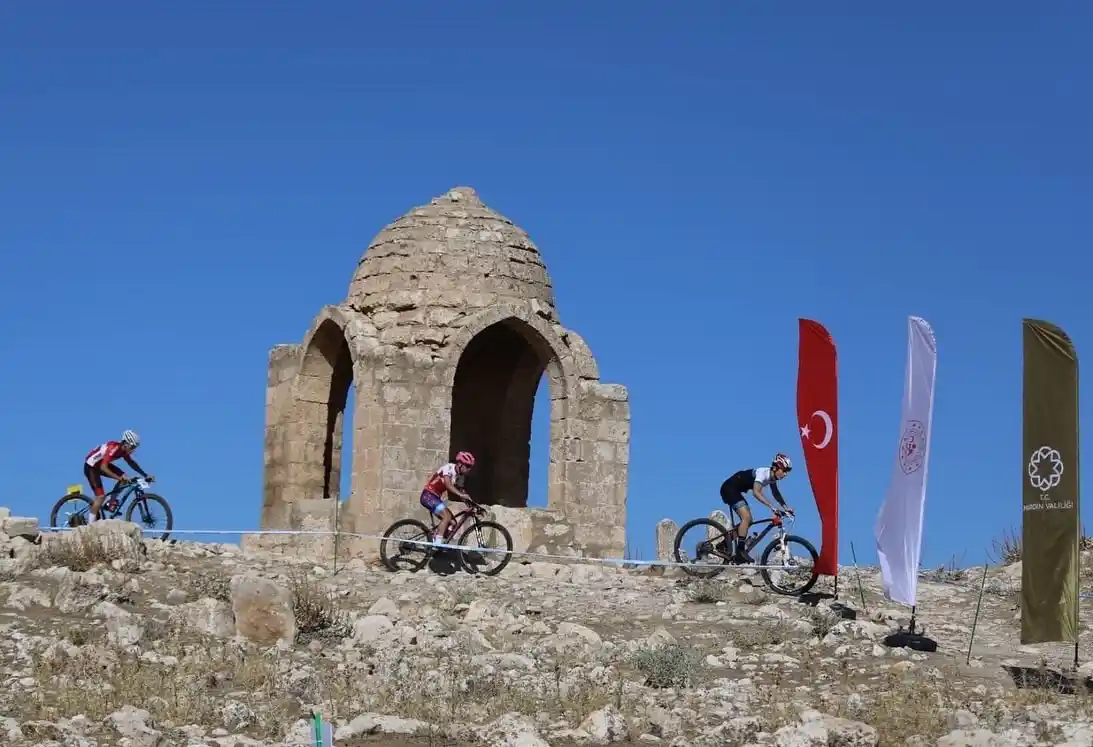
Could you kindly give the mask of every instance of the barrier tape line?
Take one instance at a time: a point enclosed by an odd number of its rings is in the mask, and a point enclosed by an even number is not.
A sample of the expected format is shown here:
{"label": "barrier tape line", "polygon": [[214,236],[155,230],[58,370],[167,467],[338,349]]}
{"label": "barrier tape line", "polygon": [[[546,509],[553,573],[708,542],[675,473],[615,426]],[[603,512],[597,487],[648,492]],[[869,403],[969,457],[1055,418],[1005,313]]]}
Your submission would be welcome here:
{"label": "barrier tape line", "polygon": [[[670,561],[583,557],[524,551],[510,551],[497,548],[472,548],[479,552],[507,553],[515,557],[522,557],[610,565],[615,564],[651,567],[673,567],[699,569],[740,569],[793,570],[801,567],[784,565],[685,563]],[[169,535],[225,535],[229,536],[244,535],[331,536],[403,543],[449,550],[469,549],[458,545],[436,544],[426,541],[377,536],[359,533],[322,530],[183,530],[170,529]],[[67,527],[41,527],[40,531],[58,533],[74,531]],[[146,529],[138,527],[143,534],[161,534],[167,530]]]}

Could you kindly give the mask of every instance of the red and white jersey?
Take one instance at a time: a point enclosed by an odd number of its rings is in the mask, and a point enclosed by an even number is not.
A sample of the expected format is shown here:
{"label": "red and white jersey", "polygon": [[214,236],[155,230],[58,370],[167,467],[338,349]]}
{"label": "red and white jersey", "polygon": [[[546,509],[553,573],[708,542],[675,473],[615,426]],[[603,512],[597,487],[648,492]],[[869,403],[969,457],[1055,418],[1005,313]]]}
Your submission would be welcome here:
{"label": "red and white jersey", "polygon": [[85,463],[90,466],[95,467],[102,465],[108,465],[118,458],[123,457],[122,448],[122,443],[117,441],[109,441],[89,451],[85,459]]}
{"label": "red and white jersey", "polygon": [[455,463],[447,463],[438,469],[430,478],[423,489],[439,497],[443,497],[446,492],[445,477],[449,478],[453,484],[458,487],[463,478],[458,472]]}

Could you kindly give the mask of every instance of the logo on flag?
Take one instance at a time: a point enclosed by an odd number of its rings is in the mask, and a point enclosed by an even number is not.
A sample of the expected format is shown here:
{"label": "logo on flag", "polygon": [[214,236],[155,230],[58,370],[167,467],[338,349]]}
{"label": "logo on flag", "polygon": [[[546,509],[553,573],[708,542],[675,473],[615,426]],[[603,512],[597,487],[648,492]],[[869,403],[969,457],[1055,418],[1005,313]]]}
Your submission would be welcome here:
{"label": "logo on flag", "polygon": [[922,422],[915,420],[909,420],[906,424],[899,445],[898,457],[900,466],[904,473],[910,475],[922,468],[925,458],[925,428]]}

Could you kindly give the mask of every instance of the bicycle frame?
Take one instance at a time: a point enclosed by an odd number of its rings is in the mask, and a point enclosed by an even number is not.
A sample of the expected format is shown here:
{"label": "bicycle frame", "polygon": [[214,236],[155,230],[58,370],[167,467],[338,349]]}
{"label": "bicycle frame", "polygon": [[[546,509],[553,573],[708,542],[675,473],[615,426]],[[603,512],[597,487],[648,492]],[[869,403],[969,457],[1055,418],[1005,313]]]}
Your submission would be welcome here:
{"label": "bicycle frame", "polygon": [[[122,514],[130,498],[136,493],[134,500],[139,500],[149,486],[148,482],[141,478],[137,478],[126,484],[118,483],[105,494],[103,507],[105,511],[105,502],[113,498],[118,500],[118,504],[115,510],[108,512],[114,517]],[[146,515],[141,518],[146,519]]]}
{"label": "bicycle frame", "polygon": [[[767,525],[764,529],[752,539],[746,542],[745,547],[749,551],[760,543],[767,535],[773,531],[778,532],[775,541],[784,542],[784,538],[788,533],[784,523],[788,520],[792,524],[794,517],[790,516],[784,518],[776,516],[763,519],[755,520],[751,523],[751,527],[756,527],[760,525]],[[734,515],[729,519],[732,523],[730,529],[730,534],[735,534],[739,523]]]}
{"label": "bicycle frame", "polygon": [[[466,507],[457,512],[453,512],[453,518],[450,524],[445,542],[446,542],[457,534],[469,520],[474,523],[477,523],[477,518],[480,512],[485,510],[477,504],[471,505],[465,503]],[[431,528],[434,532],[438,524],[437,517],[430,512]]]}

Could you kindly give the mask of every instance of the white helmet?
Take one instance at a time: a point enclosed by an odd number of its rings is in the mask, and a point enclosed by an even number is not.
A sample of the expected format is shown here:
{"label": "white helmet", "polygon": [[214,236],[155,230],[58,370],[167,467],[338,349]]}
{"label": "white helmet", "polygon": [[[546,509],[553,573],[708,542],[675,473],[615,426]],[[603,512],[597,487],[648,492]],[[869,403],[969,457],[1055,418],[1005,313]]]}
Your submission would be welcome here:
{"label": "white helmet", "polygon": [[134,430],[125,430],[122,437],[122,442],[130,447],[135,448],[140,445],[140,437]]}
{"label": "white helmet", "polygon": [[775,455],[772,461],[772,466],[780,467],[785,470],[788,471],[792,469],[792,465],[789,457],[784,454],[780,453]]}

